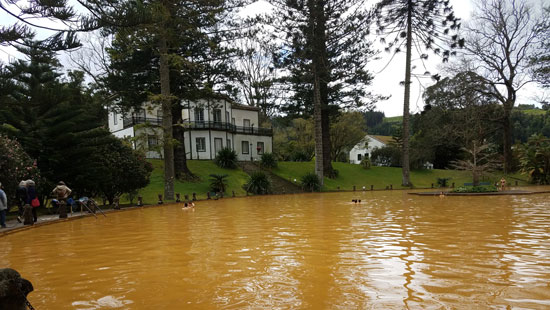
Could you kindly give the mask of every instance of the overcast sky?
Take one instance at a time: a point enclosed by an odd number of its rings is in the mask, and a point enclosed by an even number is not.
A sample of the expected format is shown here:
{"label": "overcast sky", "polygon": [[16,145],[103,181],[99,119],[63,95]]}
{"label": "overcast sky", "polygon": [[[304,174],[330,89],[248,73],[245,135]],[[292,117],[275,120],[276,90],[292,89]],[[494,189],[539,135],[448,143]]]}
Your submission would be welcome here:
{"label": "overcast sky", "polygon": [[[385,112],[386,116],[397,116],[403,114],[403,99],[404,87],[400,85],[400,81],[404,81],[404,70],[405,54],[401,53],[395,56],[391,62],[387,63],[393,54],[382,52],[380,53],[381,60],[374,61],[369,65],[369,69],[375,76],[372,86],[372,92],[383,95],[391,95],[390,99],[376,103],[376,110]],[[424,88],[431,85],[435,82],[429,78],[423,78],[420,80],[413,79],[411,87],[411,96],[410,109],[412,113],[421,111],[424,104],[421,97],[422,92]],[[464,22],[468,21],[473,8],[472,0],[450,0],[456,15]],[[521,90],[518,94],[518,99],[517,103],[533,103],[532,99],[540,90],[533,85],[529,85]],[[438,67],[441,63],[441,59],[437,55],[430,54],[429,59],[424,61],[427,70],[434,74],[438,72]],[[3,62],[7,62],[17,57],[17,53],[11,48],[5,47],[0,47],[0,58]],[[7,25],[15,20],[2,11],[0,14],[0,24]],[[426,71],[421,63],[417,61],[412,64],[419,68],[412,73],[422,73]],[[51,26],[54,22],[47,22]]]}

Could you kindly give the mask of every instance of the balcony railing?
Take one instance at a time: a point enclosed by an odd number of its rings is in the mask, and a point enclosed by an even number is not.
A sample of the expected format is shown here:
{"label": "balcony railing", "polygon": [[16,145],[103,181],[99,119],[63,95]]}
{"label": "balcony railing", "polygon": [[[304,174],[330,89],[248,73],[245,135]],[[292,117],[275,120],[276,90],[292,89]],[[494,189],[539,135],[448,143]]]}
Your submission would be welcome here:
{"label": "balcony railing", "polygon": [[139,124],[150,123],[148,124],[159,126],[163,123],[161,118],[147,118],[140,116],[131,116],[133,117],[124,118],[123,121],[123,127],[126,128]]}
{"label": "balcony railing", "polygon": [[[273,134],[272,128],[251,127],[237,126],[227,122],[207,121],[191,122],[183,122],[183,126],[187,129],[217,130],[227,131],[232,133],[247,134],[257,135],[272,136]],[[162,125],[162,118],[130,117],[123,120],[124,129],[138,124],[150,123],[149,124],[158,126]]]}
{"label": "balcony railing", "polygon": [[227,131],[233,133],[247,134],[258,135],[272,136],[273,132],[271,128],[265,128],[257,127],[249,126],[251,127],[237,126],[227,122],[205,121],[201,121],[197,122],[184,122],[183,124],[185,128],[189,129],[222,130]]}

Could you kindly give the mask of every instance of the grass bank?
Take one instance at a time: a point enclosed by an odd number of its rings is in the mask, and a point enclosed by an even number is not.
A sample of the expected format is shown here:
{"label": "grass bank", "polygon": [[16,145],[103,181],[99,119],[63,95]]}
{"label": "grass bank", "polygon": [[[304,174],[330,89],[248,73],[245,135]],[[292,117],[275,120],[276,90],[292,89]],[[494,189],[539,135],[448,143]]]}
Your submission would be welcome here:
{"label": "grass bank", "polygon": [[[175,192],[181,194],[182,200],[184,195],[188,194],[190,198],[193,192],[197,193],[197,199],[206,199],[206,194],[210,188],[209,174],[227,174],[228,187],[225,195],[230,195],[234,190],[236,195],[241,196],[247,194],[243,188],[249,176],[240,169],[224,169],[217,166],[211,161],[188,160],[187,163],[190,170],[199,177],[199,180],[192,182],[183,182],[176,179],[175,186]],[[156,204],[158,200],[157,194],[164,194],[164,162],[161,160],[150,160],[155,170],[152,172],[150,184],[138,192],[143,198],[145,204]]]}
{"label": "grass bank", "polygon": [[[354,184],[359,191],[364,185],[368,190],[373,184],[375,189],[384,189],[391,184],[394,189],[401,189],[401,168],[387,167],[373,167],[369,169],[364,169],[359,165],[334,162],[333,167],[339,171],[339,176],[334,179],[325,178],[323,191],[337,191],[339,186],[341,190],[352,190]],[[191,195],[194,191],[199,199],[205,199],[208,191],[210,174],[228,174],[228,187],[226,195],[230,196],[233,190],[237,196],[247,195],[243,187],[249,176],[240,169],[233,170],[220,168],[210,161],[189,160],[188,165],[190,170],[198,176],[199,180],[195,182],[187,182],[175,181],[175,192],[181,194],[182,199],[185,194]],[[454,182],[456,187],[472,181],[469,173],[465,171],[445,170],[433,169],[435,170],[419,170],[411,171],[411,180],[415,188],[430,188],[432,183],[437,187],[437,178],[450,178],[449,185]],[[154,167],[150,184],[139,192],[146,204],[156,204],[158,194],[164,192],[164,183],[163,174],[164,165],[162,160],[150,160]],[[271,172],[293,183],[295,178],[299,182],[301,177],[307,173],[314,171],[314,162],[279,162],[278,167]],[[516,179],[521,186],[528,185],[525,176],[516,174],[507,176],[509,184],[513,184]],[[481,181],[496,182],[501,178],[502,174],[497,174],[491,177],[486,177]]]}
{"label": "grass bank", "polygon": [[[325,178],[324,183],[323,191],[333,191],[338,189],[339,186],[341,190],[352,190],[354,185],[358,190],[365,186],[368,190],[372,184],[375,189],[384,189],[388,186],[392,185],[394,189],[404,188],[401,186],[402,174],[401,168],[387,167],[372,167],[369,169],[364,169],[359,165],[334,162],[333,167],[339,171],[339,176],[334,179]],[[434,169],[432,170],[417,170],[411,171],[411,181],[415,188],[430,188],[432,183],[437,187],[437,178],[450,178],[449,185],[453,183],[457,186],[472,182],[471,174],[466,171],[446,170]],[[281,177],[294,182],[294,178],[299,182],[301,177],[307,173],[314,171],[314,162],[280,162],[277,169],[272,172]],[[514,184],[514,180],[518,180],[518,185],[522,186],[527,185],[526,177],[518,174],[507,176],[509,184]],[[496,175],[484,177],[481,181],[490,182],[497,182],[502,176],[502,174],[494,174]]]}

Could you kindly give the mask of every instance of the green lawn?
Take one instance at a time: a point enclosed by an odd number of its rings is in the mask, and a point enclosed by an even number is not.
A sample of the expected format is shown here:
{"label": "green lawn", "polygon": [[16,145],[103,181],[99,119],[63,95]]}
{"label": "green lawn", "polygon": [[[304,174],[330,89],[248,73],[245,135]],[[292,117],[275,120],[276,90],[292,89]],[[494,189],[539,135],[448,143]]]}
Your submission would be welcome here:
{"label": "green lawn", "polygon": [[[219,168],[211,161],[187,160],[188,166],[191,171],[201,179],[195,182],[186,182],[176,181],[175,186],[175,192],[181,194],[181,199],[186,193],[191,198],[193,192],[197,193],[197,199],[206,199],[206,194],[209,190],[210,179],[209,174],[228,174],[228,188],[225,195],[231,195],[232,191],[235,191],[235,194],[242,196],[246,194],[242,187],[248,179],[248,175],[239,169],[232,170]],[[164,194],[164,184],[163,175],[164,164],[162,160],[150,160],[154,167],[154,171],[152,172],[150,184],[138,193],[143,196],[144,203],[149,204],[155,204],[158,200],[157,194]]]}
{"label": "green lawn", "polygon": [[402,122],[403,117],[401,116],[395,116],[393,117],[384,117],[383,121],[385,122],[392,123],[398,123]]}
{"label": "green lawn", "polygon": [[[339,171],[339,176],[334,179],[325,178],[323,190],[328,191],[337,190],[338,186],[343,190],[352,190],[354,185],[359,190],[364,186],[369,190],[371,185],[374,185],[374,189],[384,189],[391,184],[394,189],[402,188],[401,184],[402,176],[401,168],[385,167],[373,167],[369,169],[364,169],[359,165],[334,162],[333,167]],[[411,181],[415,188],[430,188],[432,183],[437,187],[437,178],[450,178],[449,185],[454,182],[456,186],[462,185],[472,181],[470,174],[466,171],[444,170],[435,169],[433,170],[416,170],[411,172]],[[277,175],[291,181],[295,179],[299,182],[301,176],[309,172],[314,172],[314,162],[279,162],[278,168],[272,171]],[[518,174],[509,176],[509,184],[514,184],[515,179],[520,179],[518,185],[527,185],[526,177]],[[499,180],[502,175],[497,174],[491,177],[487,177],[482,180],[493,183]]]}
{"label": "green lawn", "polygon": [[[335,179],[325,178],[323,191],[336,191],[339,185],[341,190],[352,190],[354,185],[358,191],[364,186],[370,190],[370,185],[374,185],[374,189],[384,189],[391,184],[395,190],[401,188],[401,168],[385,167],[373,167],[367,170],[358,165],[334,162],[333,167],[339,171],[339,177]],[[249,176],[240,169],[233,170],[219,168],[211,161],[189,160],[188,165],[192,172],[199,176],[200,180],[195,182],[186,182],[176,181],[175,192],[181,194],[181,199],[187,193],[191,199],[192,192],[197,193],[197,199],[205,199],[209,188],[209,174],[228,174],[228,188],[226,192],[228,196],[234,191],[237,196],[243,196],[247,193],[242,188]],[[416,170],[411,172],[411,180],[415,188],[430,188],[432,183],[437,186],[436,178],[450,178],[449,185],[454,182],[456,186],[472,181],[469,173],[464,171],[433,169],[435,170]],[[155,168],[151,176],[151,183],[139,192],[146,204],[156,204],[158,194],[163,194],[163,160],[150,160]],[[278,162],[278,168],[272,171],[277,175],[291,181],[296,179],[299,183],[301,176],[314,171],[314,162]],[[515,179],[519,180],[519,185],[527,185],[525,176],[518,174],[507,176],[509,184],[514,184]],[[482,181],[497,182],[503,175],[497,174],[491,177],[487,177]],[[122,199],[121,203],[126,203],[127,199]]]}
{"label": "green lawn", "polygon": [[543,115],[547,113],[548,111],[540,109],[529,109],[527,110],[518,110],[521,111],[523,113],[530,115]]}

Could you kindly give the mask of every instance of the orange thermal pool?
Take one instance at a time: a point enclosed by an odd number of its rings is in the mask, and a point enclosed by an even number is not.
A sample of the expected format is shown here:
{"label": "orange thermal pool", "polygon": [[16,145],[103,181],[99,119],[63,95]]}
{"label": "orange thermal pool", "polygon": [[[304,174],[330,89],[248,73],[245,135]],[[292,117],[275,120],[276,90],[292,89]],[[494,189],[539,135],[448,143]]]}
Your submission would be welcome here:
{"label": "orange thermal pool", "polygon": [[[39,227],[0,237],[0,267],[14,268],[34,284],[35,290],[28,296],[32,305],[39,310],[88,309],[426,309],[550,309],[550,194],[518,196],[462,197],[421,197],[409,195],[402,191],[313,194],[240,198],[198,203],[195,212],[181,210],[181,206],[172,205],[108,214],[107,218],[88,218]],[[361,204],[350,203],[353,198],[362,200]]]}

